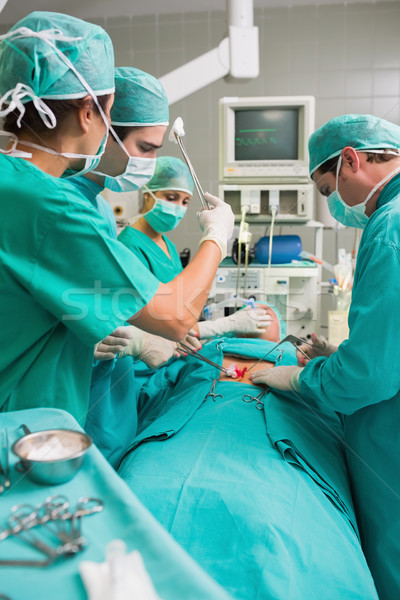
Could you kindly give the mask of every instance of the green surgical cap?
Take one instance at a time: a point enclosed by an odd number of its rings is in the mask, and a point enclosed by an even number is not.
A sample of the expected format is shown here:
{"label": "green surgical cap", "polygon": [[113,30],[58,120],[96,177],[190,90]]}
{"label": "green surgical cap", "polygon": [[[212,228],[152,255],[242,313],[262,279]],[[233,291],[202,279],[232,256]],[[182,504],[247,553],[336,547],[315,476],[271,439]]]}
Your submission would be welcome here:
{"label": "green surgical cap", "polygon": [[400,149],[400,127],[383,119],[370,115],[349,114],[334,118],[318,129],[309,138],[310,176],[323,164],[329,160],[339,155],[347,145],[357,150],[390,149]]}
{"label": "green surgical cap", "polygon": [[147,184],[147,188],[153,191],[170,190],[181,191],[190,195],[193,195],[193,180],[186,164],[181,160],[177,158],[164,156],[156,158],[156,166],[154,174],[152,178]]}
{"label": "green surgical cap", "polygon": [[169,111],[168,100],[164,89],[160,81],[150,74],[133,67],[120,67],[115,69],[115,98],[111,113],[111,124],[117,126],[152,126],[163,125],[167,126],[169,122]]}
{"label": "green surgical cap", "polygon": [[23,18],[6,34],[0,37],[0,94],[2,102],[10,104],[14,101],[25,103],[35,98],[60,99],[84,98],[89,92],[71,68],[60,58],[60,54],[67,58],[96,95],[111,94],[114,90],[114,55],[111,39],[101,27],[73,17],[58,13],[36,11]]}

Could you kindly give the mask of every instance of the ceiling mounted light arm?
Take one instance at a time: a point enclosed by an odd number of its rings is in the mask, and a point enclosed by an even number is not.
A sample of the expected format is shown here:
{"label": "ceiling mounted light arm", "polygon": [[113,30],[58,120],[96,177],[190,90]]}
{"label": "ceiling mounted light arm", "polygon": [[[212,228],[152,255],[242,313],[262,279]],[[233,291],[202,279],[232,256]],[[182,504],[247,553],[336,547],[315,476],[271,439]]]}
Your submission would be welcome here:
{"label": "ceiling mounted light arm", "polygon": [[259,48],[258,27],[253,26],[253,0],[227,0],[228,26],[228,36],[222,40],[218,47],[204,54],[180,67],[161,77],[160,80],[164,87],[170,104],[174,103],[226,76],[228,81],[253,79],[259,75]]}

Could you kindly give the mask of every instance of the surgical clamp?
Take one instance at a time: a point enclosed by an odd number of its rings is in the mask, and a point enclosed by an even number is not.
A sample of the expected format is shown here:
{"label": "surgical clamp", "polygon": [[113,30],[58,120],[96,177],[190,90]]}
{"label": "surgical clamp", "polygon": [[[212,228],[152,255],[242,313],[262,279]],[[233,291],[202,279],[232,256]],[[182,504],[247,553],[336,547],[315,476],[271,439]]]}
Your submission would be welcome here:
{"label": "surgical clamp", "polygon": [[265,403],[261,400],[266,393],[268,389],[263,389],[257,396],[253,396],[250,394],[245,394],[242,398],[243,401],[247,403],[256,402],[256,408],[259,410],[263,410],[264,404]]}
{"label": "surgical clamp", "polygon": [[205,398],[206,400],[209,396],[210,397],[212,398],[215,403],[217,399],[218,398],[223,398],[222,394],[217,394],[215,389],[217,381],[219,380],[215,379],[214,379],[211,386],[210,390],[206,396]]}

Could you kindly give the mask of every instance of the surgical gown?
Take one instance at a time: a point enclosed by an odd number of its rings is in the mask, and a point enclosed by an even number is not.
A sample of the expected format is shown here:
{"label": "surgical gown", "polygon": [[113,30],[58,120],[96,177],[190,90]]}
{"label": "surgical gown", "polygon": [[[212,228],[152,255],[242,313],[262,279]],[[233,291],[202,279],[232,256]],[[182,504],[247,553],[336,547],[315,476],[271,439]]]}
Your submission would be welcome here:
{"label": "surgical gown", "polygon": [[[189,356],[158,370],[142,389],[140,396],[140,431],[121,464],[118,472],[139,498],[201,566],[236,598],[243,600],[377,600],[376,591],[359,542],[344,459],[342,423],[334,412],[311,407],[291,395],[276,396],[269,393],[262,398],[264,410],[257,410],[255,402],[244,403],[243,395],[256,396],[262,389],[247,384],[225,381],[216,383],[217,397],[207,396],[213,380],[219,377],[218,370]],[[270,341],[235,339],[210,341],[201,349],[204,355],[221,365],[223,352],[259,358],[274,345]],[[267,358],[280,364],[292,364],[296,361],[293,348],[287,344]]]}
{"label": "surgical gown", "polygon": [[160,247],[144,233],[131,227],[126,227],[119,235],[118,239],[133,252],[160,282],[167,283],[176,277],[182,270],[182,266],[179,255],[174,244],[164,235],[163,239],[166,244],[170,256],[169,258]]}
{"label": "surgical gown", "polygon": [[393,600],[400,597],[400,387],[399,348],[400,314],[399,306],[400,290],[400,175],[396,175],[385,187],[378,198],[377,209],[369,219],[361,240],[358,256],[349,315],[349,338],[340,345],[337,352],[328,359],[316,359],[308,363],[300,377],[300,389],[303,397],[319,403],[345,415],[345,425],[348,464],[363,547],[378,589],[381,600]]}
{"label": "surgical gown", "polygon": [[[85,429],[92,437],[96,445],[112,466],[117,467],[122,455],[136,435],[137,425],[137,414],[136,403],[139,390],[139,385],[135,377],[134,360],[130,355],[118,360],[94,361],[90,391],[89,408],[85,425]],[[117,239],[117,232],[114,214],[110,205],[100,193],[104,188],[86,177],[76,177],[68,180],[70,184],[74,186],[89,200],[91,204],[104,218],[108,225],[108,232],[111,237]]]}
{"label": "surgical gown", "polygon": [[47,174],[26,160],[0,155],[0,190],[2,199],[0,209],[0,252],[1,256],[0,283],[1,320],[0,399],[2,411],[45,406],[66,409],[83,425],[87,414],[94,344],[115,329],[149,302],[160,284],[125,247],[109,236],[104,220],[81,194],[72,192],[70,184]]}

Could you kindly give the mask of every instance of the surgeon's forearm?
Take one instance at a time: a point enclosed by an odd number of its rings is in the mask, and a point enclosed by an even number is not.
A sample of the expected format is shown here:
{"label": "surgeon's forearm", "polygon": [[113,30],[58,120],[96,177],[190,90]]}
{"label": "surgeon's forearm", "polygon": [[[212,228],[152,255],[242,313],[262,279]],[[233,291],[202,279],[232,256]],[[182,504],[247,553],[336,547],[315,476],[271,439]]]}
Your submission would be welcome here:
{"label": "surgeon's forearm", "polygon": [[156,294],[148,304],[141,310],[140,314],[128,320],[134,325],[151,333],[175,340],[181,340],[188,331],[196,323],[208,297],[215,275],[221,259],[221,253],[218,245],[211,241],[205,241],[200,247],[194,258],[184,270],[177,277],[167,284],[161,284]]}

